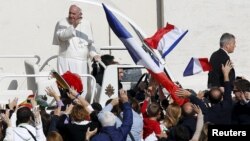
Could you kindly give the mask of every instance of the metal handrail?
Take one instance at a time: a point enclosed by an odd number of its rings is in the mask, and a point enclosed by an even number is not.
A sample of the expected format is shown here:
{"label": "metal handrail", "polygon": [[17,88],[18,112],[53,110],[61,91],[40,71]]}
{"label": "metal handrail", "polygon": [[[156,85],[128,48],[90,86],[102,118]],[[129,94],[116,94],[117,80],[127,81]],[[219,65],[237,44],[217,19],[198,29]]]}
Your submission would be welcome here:
{"label": "metal handrail", "polygon": [[36,64],[38,64],[39,63],[41,59],[40,56],[36,55],[0,55],[0,58],[37,58]]}
{"label": "metal handrail", "polygon": [[42,65],[39,70],[41,72],[48,63],[50,61],[58,57],[58,55],[54,55],[50,57],[42,64]]}
{"label": "metal handrail", "polygon": [[95,94],[96,90],[95,92],[96,86],[96,80],[92,75],[88,74],[81,74],[83,75],[80,74],[81,77],[85,76],[86,77],[90,77],[93,81],[92,92],[91,90],[92,94],[91,92],[91,97],[89,102],[92,103],[93,103],[94,98]]}
{"label": "metal handrail", "polygon": [[[51,77],[51,75],[0,75],[0,82],[4,79],[8,78],[19,77]],[[95,93],[96,85],[96,81],[94,77],[92,75],[88,74],[79,74],[81,78],[82,77],[90,77],[93,81],[93,85],[92,87],[90,101],[88,102],[93,103],[93,101]]]}
{"label": "metal handrail", "polygon": [[113,53],[110,51],[115,50],[128,50],[124,47],[118,46],[105,46],[99,49],[102,50],[108,50],[110,55]]}
{"label": "metal handrail", "polygon": [[[50,57],[43,63],[44,64],[40,67],[39,71],[41,72],[48,63],[50,61],[58,57],[58,55],[54,55]],[[102,64],[103,68],[106,68],[106,65],[100,60],[97,61],[100,63],[101,66]]]}
{"label": "metal handrail", "polygon": [[127,50],[127,49],[123,47],[122,49],[122,47],[116,48],[118,47],[114,47],[108,46],[110,47],[104,47],[99,49],[102,50]]}

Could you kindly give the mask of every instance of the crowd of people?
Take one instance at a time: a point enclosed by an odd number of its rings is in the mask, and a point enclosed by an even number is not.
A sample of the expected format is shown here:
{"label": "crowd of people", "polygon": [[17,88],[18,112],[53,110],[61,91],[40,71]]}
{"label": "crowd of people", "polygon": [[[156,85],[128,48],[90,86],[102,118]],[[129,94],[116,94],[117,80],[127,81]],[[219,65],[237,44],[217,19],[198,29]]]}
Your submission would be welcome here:
{"label": "crowd of people", "polygon": [[[208,141],[208,125],[236,125],[250,124],[250,82],[242,77],[236,77],[232,62],[228,54],[233,52],[235,47],[235,39],[234,35],[227,33],[223,34],[220,40],[220,49],[212,54],[210,61],[214,70],[209,72],[208,87],[208,91],[201,91],[197,93],[190,89],[179,87],[175,94],[179,97],[186,98],[189,100],[182,105],[176,104],[174,100],[163,92],[161,85],[156,82],[150,75],[147,80],[141,82],[137,87],[127,91],[123,89],[121,81],[122,77],[122,70],[119,70],[119,93],[118,97],[108,100],[103,108],[99,103],[89,103],[82,94],[83,87],[82,82],[77,74],[89,73],[87,69],[81,71],[86,65],[86,61],[89,56],[97,61],[102,60],[106,65],[119,64],[114,61],[114,57],[109,55],[103,55],[101,58],[94,50],[92,36],[89,24],[82,20],[82,13],[80,8],[75,5],[71,5],[69,12],[69,17],[58,22],[55,33],[54,43],[60,45],[61,51],[58,60],[59,71],[71,88],[65,89],[59,85],[58,86],[60,93],[56,93],[56,91],[49,87],[46,89],[47,95],[53,97],[56,102],[55,107],[50,110],[37,102],[36,95],[28,98],[26,103],[18,104],[18,97],[12,100],[5,106],[1,105],[0,134],[0,140],[9,141],[105,141],[153,141],[157,140],[164,141]],[[104,69],[93,64],[93,69],[92,74],[97,79],[97,83],[101,86]],[[84,36],[81,32],[85,32]]]}
{"label": "crowd of people", "polygon": [[[224,82],[223,87],[213,87],[208,90],[197,93],[189,89],[179,88],[175,95],[186,98],[190,100],[182,105],[177,104],[170,97],[166,97],[161,90],[161,86],[152,78],[149,78],[149,82],[142,81],[136,89],[126,91],[120,88],[118,97],[108,100],[104,108],[98,103],[88,103],[80,92],[82,91],[80,78],[76,73],[66,72],[67,75],[62,75],[71,88],[67,91],[58,85],[60,91],[60,95],[50,87],[46,88],[47,95],[53,97],[56,102],[56,106],[50,110],[36,102],[36,96],[30,96],[26,103],[18,104],[18,98],[13,99],[5,106],[1,105],[1,117],[0,124],[1,128],[0,135],[0,139],[6,141],[20,140],[41,141],[65,141],[69,140],[78,141],[126,141],[153,141],[158,140],[165,141],[206,141],[208,136],[208,125],[231,125],[235,124],[239,125],[246,124],[250,124],[250,82],[243,78],[237,79],[231,84],[229,75],[233,67],[229,59],[221,68]],[[75,78],[77,83],[71,83],[67,81],[72,80],[68,77]],[[235,96],[230,95],[233,92]]]}

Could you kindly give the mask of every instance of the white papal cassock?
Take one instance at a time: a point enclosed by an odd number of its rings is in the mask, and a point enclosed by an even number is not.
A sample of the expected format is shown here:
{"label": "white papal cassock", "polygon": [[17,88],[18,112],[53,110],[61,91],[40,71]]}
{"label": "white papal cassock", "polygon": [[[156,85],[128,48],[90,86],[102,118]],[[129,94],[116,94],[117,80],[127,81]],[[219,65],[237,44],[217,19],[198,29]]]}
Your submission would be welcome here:
{"label": "white papal cassock", "polygon": [[[78,24],[76,28],[69,24],[69,23],[66,17],[58,22],[55,28],[54,36],[53,41],[53,45],[59,45],[59,54],[57,62],[57,68],[59,73],[62,74],[69,70],[70,71],[74,73],[81,74],[89,74],[88,63],[88,59],[92,59],[95,55],[97,55],[95,47],[91,44],[93,44],[93,38],[91,25],[88,21],[84,19]],[[88,90],[87,89],[87,79],[83,79],[84,91]]]}

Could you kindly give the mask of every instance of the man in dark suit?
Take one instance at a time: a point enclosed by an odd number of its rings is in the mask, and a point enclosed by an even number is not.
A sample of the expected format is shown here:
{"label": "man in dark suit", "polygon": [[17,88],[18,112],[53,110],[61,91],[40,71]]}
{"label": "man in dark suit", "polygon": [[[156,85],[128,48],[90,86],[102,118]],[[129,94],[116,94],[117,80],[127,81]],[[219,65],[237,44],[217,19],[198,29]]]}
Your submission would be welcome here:
{"label": "man in dark suit", "polygon": [[[230,60],[229,53],[233,53],[236,46],[235,37],[235,36],[229,33],[225,33],[221,36],[220,41],[220,49],[216,51],[212,54],[210,58],[210,62],[212,66],[212,70],[208,73],[208,88],[215,87],[222,87],[223,89],[224,80],[223,82],[222,64],[226,65],[227,60]],[[235,79],[235,72],[234,68],[230,70],[229,77],[232,86]]]}

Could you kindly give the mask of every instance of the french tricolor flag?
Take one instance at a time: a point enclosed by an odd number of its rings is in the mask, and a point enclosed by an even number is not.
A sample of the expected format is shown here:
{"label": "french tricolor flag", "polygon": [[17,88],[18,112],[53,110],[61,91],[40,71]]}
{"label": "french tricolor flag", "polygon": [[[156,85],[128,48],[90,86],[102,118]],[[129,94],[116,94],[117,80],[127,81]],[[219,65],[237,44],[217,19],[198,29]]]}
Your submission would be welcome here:
{"label": "french tricolor flag", "polygon": [[179,90],[178,86],[173,83],[167,76],[163,71],[164,67],[155,59],[154,59],[147,53],[145,51],[142,47],[140,43],[133,38],[132,36],[119,21],[107,7],[103,4],[104,10],[106,14],[107,22],[108,20],[109,25],[113,31],[122,42],[127,49],[134,62],[138,65],[143,65],[150,73],[154,79],[158,81],[170,94],[174,101],[180,105],[184,104],[187,100],[182,98],[179,98],[175,93],[178,88]]}
{"label": "french tricolor flag", "polygon": [[159,50],[162,54],[162,58],[166,58],[164,57],[169,54],[176,46],[186,34],[187,34],[188,30],[183,30],[176,27],[175,26],[168,23],[167,23],[166,27],[159,29],[152,37],[144,39],[144,42],[150,47]]}
{"label": "french tricolor flag", "polygon": [[209,64],[208,58],[194,58],[192,57],[183,74],[183,76],[188,76],[200,73],[201,72],[210,71],[212,68],[210,62]]}

